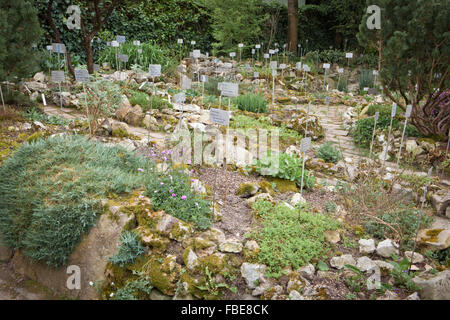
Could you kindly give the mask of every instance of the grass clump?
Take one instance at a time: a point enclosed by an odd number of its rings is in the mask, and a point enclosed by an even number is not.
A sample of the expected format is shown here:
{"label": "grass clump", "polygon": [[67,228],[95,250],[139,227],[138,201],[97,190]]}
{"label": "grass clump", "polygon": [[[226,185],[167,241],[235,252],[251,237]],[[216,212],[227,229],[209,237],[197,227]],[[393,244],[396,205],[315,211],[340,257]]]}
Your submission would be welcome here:
{"label": "grass clump", "polygon": [[[264,176],[270,176],[283,179],[289,180],[295,182],[299,186],[301,186],[302,170],[302,160],[292,155],[282,153],[268,154],[268,155],[262,159],[256,161],[254,165],[256,172]],[[303,180],[304,186],[307,189],[312,189],[315,184],[315,177],[310,174],[308,170],[305,169]]]}
{"label": "grass clump", "polygon": [[322,214],[314,214],[307,211],[295,209],[293,210],[282,204],[274,205],[269,202],[260,200],[253,205],[253,209],[262,221],[262,228],[252,235],[258,242],[260,246],[260,251],[257,257],[258,262],[268,265],[268,276],[275,277],[283,276],[282,269],[286,267],[292,267],[294,270],[308,263],[312,260],[321,258],[326,254],[329,249],[325,237],[325,231],[330,230],[335,230],[339,227],[339,223],[330,217]]}
{"label": "grass clump", "polygon": [[110,258],[109,261],[122,267],[128,264],[135,262],[136,258],[142,254],[146,252],[141,244],[140,236],[134,232],[126,231],[120,235],[120,239],[121,245],[120,245],[118,253]]}
{"label": "grass clump", "polygon": [[245,94],[247,95],[242,95],[234,99],[234,102],[238,108],[239,109],[243,111],[246,111],[256,113],[267,113],[268,102],[265,100],[263,96],[255,94]]}
{"label": "grass clump", "polygon": [[142,186],[146,177],[138,168],[150,173],[154,165],[120,147],[111,147],[76,136],[67,138],[56,137],[25,144],[14,153],[12,157],[4,161],[0,170],[0,228],[5,244],[16,249],[22,249],[24,254],[34,261],[41,261],[51,266],[58,267],[64,265],[75,247],[95,223],[97,218],[103,211],[100,200],[106,198],[109,193],[119,194],[129,192]]}
{"label": "grass clump", "polygon": [[148,277],[140,277],[140,278],[133,280],[128,281],[124,287],[118,289],[114,295],[113,300],[141,300],[141,298],[146,298],[148,299],[153,287],[150,282]]}
{"label": "grass clump", "polygon": [[335,148],[331,142],[326,142],[318,148],[316,155],[320,158],[324,160],[326,162],[336,163],[343,158],[342,154],[336,147]]}
{"label": "grass clump", "polygon": [[209,201],[205,200],[199,195],[192,192],[189,181],[189,176],[182,171],[173,170],[165,174],[161,174],[153,179],[147,184],[148,196],[152,198],[152,205],[155,210],[163,210],[167,213],[184,221],[192,222],[201,229],[206,229],[210,227],[212,218]]}

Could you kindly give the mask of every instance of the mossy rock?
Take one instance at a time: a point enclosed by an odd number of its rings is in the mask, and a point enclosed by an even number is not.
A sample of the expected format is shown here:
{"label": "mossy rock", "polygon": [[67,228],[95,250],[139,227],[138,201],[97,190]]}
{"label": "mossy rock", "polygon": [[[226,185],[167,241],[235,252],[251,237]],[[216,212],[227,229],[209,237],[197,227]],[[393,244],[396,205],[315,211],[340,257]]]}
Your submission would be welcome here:
{"label": "mossy rock", "polygon": [[298,188],[296,182],[279,178],[269,177],[269,181],[274,182],[276,185],[276,190],[282,193],[293,192],[297,193],[298,192]]}
{"label": "mossy rock", "polygon": [[273,187],[272,183],[271,183],[267,181],[263,181],[258,183],[259,187],[263,193],[268,193],[273,196],[274,194],[275,196],[275,189],[274,191]]}
{"label": "mossy rock", "polygon": [[244,182],[246,183],[242,183],[238,188],[235,194],[243,198],[248,198],[254,195],[258,192],[259,188],[259,187],[256,183],[248,182]]}

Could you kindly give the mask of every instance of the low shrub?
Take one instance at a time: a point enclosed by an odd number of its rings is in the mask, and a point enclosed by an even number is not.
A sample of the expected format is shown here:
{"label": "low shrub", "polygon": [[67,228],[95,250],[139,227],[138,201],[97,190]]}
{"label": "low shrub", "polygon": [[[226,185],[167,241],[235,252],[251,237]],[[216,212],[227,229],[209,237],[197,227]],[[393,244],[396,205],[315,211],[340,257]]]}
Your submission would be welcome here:
{"label": "low shrub", "polygon": [[282,269],[286,267],[291,267],[294,271],[301,266],[308,264],[311,260],[322,258],[329,250],[325,237],[325,231],[330,230],[335,230],[339,227],[339,223],[335,219],[319,213],[314,214],[307,211],[295,209],[291,209],[283,204],[274,205],[270,202],[259,200],[253,205],[253,209],[257,215],[261,218],[262,224],[262,228],[253,233],[251,236],[256,239],[260,246],[260,251],[257,257],[258,262],[268,265],[268,276],[279,277],[283,275]]}
{"label": "low shrub", "polygon": [[327,162],[336,163],[343,158],[342,154],[336,147],[335,148],[331,142],[326,142],[317,149],[317,151],[316,155],[320,158]]}
{"label": "low shrub", "polygon": [[100,200],[106,198],[109,193],[119,194],[129,192],[143,185],[148,176],[137,169],[153,172],[153,164],[140,158],[120,147],[111,147],[76,136],[66,138],[54,137],[46,140],[40,139],[32,143],[27,143],[20,148],[9,158],[4,161],[0,170],[0,231],[7,246],[17,249],[22,249],[25,255],[36,261],[42,261],[51,266],[58,267],[65,264],[76,245],[81,241],[82,236],[88,232],[103,211]]}
{"label": "low shrub", "polygon": [[138,256],[143,254],[145,251],[141,243],[140,237],[137,233],[126,231],[120,235],[120,240],[121,244],[120,244],[118,253],[110,258],[109,261],[122,267],[128,264],[135,262]]}
{"label": "low shrub", "polygon": [[153,179],[146,185],[148,192],[148,196],[152,198],[152,205],[155,210],[162,210],[184,221],[192,222],[201,229],[205,229],[209,227],[212,219],[209,201],[205,200],[200,196],[191,191],[189,176],[182,172],[174,170],[164,174],[161,174]]}
{"label": "low shrub", "polygon": [[234,99],[234,103],[240,110],[245,111],[256,113],[266,113],[267,111],[268,103],[264,98],[263,96],[254,94],[245,94],[247,95],[242,95]]}
{"label": "low shrub", "polygon": [[[256,172],[262,175],[275,177],[288,180],[293,181],[299,186],[301,185],[302,169],[302,160],[292,155],[284,153],[277,154],[269,154],[262,159],[258,160],[254,164]],[[305,169],[304,180],[303,182],[306,189],[312,189],[315,184],[315,177],[310,174],[308,170]]]}

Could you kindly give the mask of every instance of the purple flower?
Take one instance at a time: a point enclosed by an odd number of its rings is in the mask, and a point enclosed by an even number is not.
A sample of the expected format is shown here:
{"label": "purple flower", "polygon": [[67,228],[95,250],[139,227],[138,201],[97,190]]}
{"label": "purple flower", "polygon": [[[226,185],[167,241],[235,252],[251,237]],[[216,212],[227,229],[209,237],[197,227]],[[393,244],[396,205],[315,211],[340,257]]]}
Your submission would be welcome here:
{"label": "purple flower", "polygon": [[164,159],[162,160],[167,161],[167,158],[165,157],[162,158]]}
{"label": "purple flower", "polygon": [[173,194],[170,196],[175,197],[176,196],[175,193],[171,193]]}
{"label": "purple flower", "polygon": [[140,172],[144,172],[144,169],[140,168],[136,169]]}
{"label": "purple flower", "polygon": [[166,155],[166,151],[164,150],[160,153],[164,155],[165,153]]}
{"label": "purple flower", "polygon": [[186,200],[187,198],[184,194],[181,198],[182,200]]}
{"label": "purple flower", "polygon": [[164,185],[163,181],[162,183],[161,181],[160,185]]}
{"label": "purple flower", "polygon": [[172,188],[171,190],[170,188],[169,192],[173,192]]}

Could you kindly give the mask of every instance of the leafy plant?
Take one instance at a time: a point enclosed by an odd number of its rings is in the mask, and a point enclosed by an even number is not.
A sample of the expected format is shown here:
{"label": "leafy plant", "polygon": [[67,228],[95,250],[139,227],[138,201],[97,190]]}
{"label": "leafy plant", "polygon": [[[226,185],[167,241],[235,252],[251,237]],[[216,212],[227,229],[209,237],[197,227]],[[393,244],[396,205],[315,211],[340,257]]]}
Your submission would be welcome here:
{"label": "leafy plant", "polygon": [[120,240],[121,244],[120,244],[118,253],[110,258],[109,261],[122,267],[135,261],[137,257],[145,252],[144,248],[142,247],[140,238],[138,234],[130,231],[126,231],[120,235]]}
{"label": "leafy plant", "polygon": [[102,118],[106,119],[111,116],[115,109],[117,109],[122,100],[122,93],[119,86],[110,81],[104,80],[93,82],[91,82],[86,85],[87,94],[85,99],[81,99],[81,106],[88,116],[90,136],[94,136],[95,132],[101,127],[102,123],[99,123],[99,119]]}
{"label": "leafy plant", "polygon": [[331,142],[326,142],[317,149],[317,151],[316,155],[320,158],[327,162],[336,163],[343,158],[342,154],[336,147],[335,148]]}
{"label": "leafy plant", "polygon": [[242,95],[234,99],[234,102],[240,110],[247,111],[255,113],[266,113],[267,111],[268,102],[265,100],[263,96],[254,94],[245,94],[247,95]]}
{"label": "leafy plant", "polygon": [[[301,185],[302,171],[302,163],[301,159],[295,157],[295,156],[284,153],[280,153],[272,154],[268,153],[268,155],[262,159],[256,161],[254,165],[256,170],[259,174],[267,176],[271,176],[296,182],[299,186]],[[303,182],[306,189],[310,189],[314,187],[315,183],[315,177],[313,176],[305,168],[304,178]],[[273,164],[279,164],[277,165],[273,166]]]}
{"label": "leafy plant", "polygon": [[124,287],[118,289],[114,295],[113,300],[138,300],[141,293],[147,296],[149,296],[153,288],[152,284],[150,282],[148,277],[141,277],[135,280],[128,281]]}
{"label": "leafy plant", "polygon": [[391,274],[394,280],[394,284],[397,286],[403,287],[409,291],[417,291],[421,289],[411,281],[414,276],[413,272],[408,273],[410,265],[409,259],[405,258],[399,261],[399,257],[393,255],[393,260],[388,262],[394,266],[394,269]]}
{"label": "leafy plant", "polygon": [[205,272],[206,276],[205,283],[204,285],[196,285],[197,288],[203,291],[207,291],[210,295],[214,296],[218,296],[220,293],[220,289],[223,288],[229,288],[227,284],[225,283],[216,283],[212,275],[207,266],[206,265]]}
{"label": "leafy plant", "polygon": [[37,108],[33,108],[33,109],[23,113],[23,116],[26,120],[31,121],[38,121],[47,124],[58,125],[60,126],[69,124],[72,121],[70,121],[58,116],[48,115],[44,113],[39,109]]}
{"label": "leafy plant", "polygon": [[191,190],[188,176],[182,172],[174,170],[160,175],[147,184],[148,195],[152,198],[153,207],[157,210],[164,210],[168,213],[184,221],[192,222],[200,228],[205,229],[209,227],[212,219],[209,201],[205,200],[200,196],[192,192]]}
{"label": "leafy plant", "polygon": [[268,265],[268,276],[278,277],[282,275],[282,269],[289,266],[294,270],[308,263],[313,259],[317,259],[323,257],[329,249],[325,238],[325,231],[330,230],[335,230],[339,227],[339,223],[335,220],[325,215],[318,213],[314,214],[304,210],[292,209],[282,204],[274,205],[270,202],[259,200],[252,207],[261,219],[262,227],[251,235],[258,241],[261,249],[257,257],[258,262]]}

